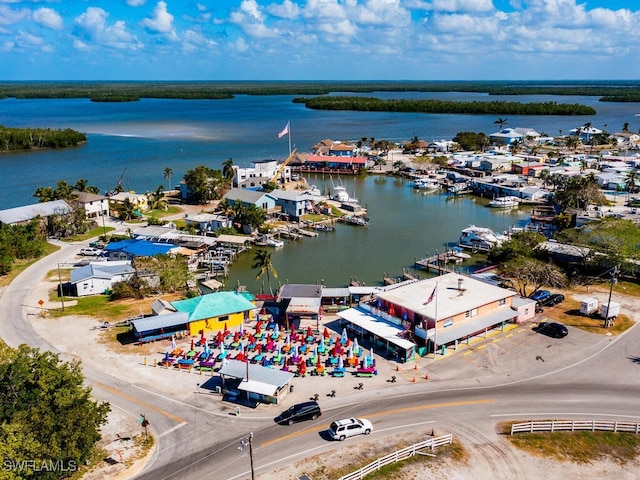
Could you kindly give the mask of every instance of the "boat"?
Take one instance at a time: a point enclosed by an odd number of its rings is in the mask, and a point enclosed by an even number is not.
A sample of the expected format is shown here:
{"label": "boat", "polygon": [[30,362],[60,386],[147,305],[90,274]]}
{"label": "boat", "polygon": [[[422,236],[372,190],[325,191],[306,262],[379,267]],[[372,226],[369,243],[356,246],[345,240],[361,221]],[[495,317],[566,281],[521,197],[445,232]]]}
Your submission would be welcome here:
{"label": "boat", "polygon": [[508,240],[508,236],[501,234],[497,234],[490,229],[485,227],[479,227],[472,225],[462,230],[458,243],[460,247],[476,250],[487,251],[494,247],[499,245],[504,241]]}
{"label": "boat", "polygon": [[278,248],[283,247],[284,247],[284,241],[282,240],[271,237],[268,237],[266,241],[268,247],[269,246]]}
{"label": "boat", "polygon": [[353,225],[364,226],[368,226],[369,222],[367,218],[360,216],[355,215],[353,216],[347,216],[341,217],[341,220],[345,222]]}
{"label": "boat", "polygon": [[457,246],[453,246],[455,247],[452,247],[451,252],[453,256],[459,259],[468,259],[472,256],[468,254],[463,252],[461,247]]}
{"label": "boat", "polygon": [[493,208],[510,208],[515,207],[519,205],[519,198],[514,196],[504,196],[502,197],[497,197],[491,201],[490,200],[489,206]]}
{"label": "boat", "polygon": [[413,187],[416,189],[423,189],[434,190],[440,188],[440,185],[437,180],[429,178],[418,178],[414,180]]}
{"label": "boat", "polygon": [[339,185],[333,187],[333,191],[332,194],[331,199],[338,202],[348,204],[358,204],[358,198],[350,197],[346,190],[344,186]]}
{"label": "boat", "polygon": [[324,224],[315,224],[317,225],[313,225],[312,228],[318,231],[330,232],[335,231],[335,227],[333,226],[328,225]]}

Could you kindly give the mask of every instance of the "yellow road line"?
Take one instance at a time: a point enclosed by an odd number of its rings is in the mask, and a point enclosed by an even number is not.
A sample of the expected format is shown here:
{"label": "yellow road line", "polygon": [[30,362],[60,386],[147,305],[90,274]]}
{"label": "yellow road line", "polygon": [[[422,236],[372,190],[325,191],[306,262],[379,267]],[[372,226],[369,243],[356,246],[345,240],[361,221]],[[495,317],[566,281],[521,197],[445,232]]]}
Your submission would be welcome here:
{"label": "yellow road line", "polygon": [[485,345],[481,345],[476,348],[476,350],[480,350],[485,348],[486,347],[486,343]]}
{"label": "yellow road line", "polygon": [[[496,399],[485,399],[481,400],[464,401],[441,403],[439,404],[423,405],[412,407],[407,407],[384,411],[369,415],[366,416],[369,418],[374,417],[378,417],[391,414],[405,412],[438,408],[442,408],[472,405],[494,403]],[[318,426],[306,429],[271,440],[260,443],[260,446],[268,446],[284,440],[292,439],[312,432],[318,431]],[[320,426],[320,431],[327,429],[329,425],[325,424]]]}
{"label": "yellow road line", "polygon": [[130,395],[123,393],[118,390],[103,384],[99,383],[92,382],[92,385],[119,396],[125,399],[133,402],[149,410],[153,411],[176,421],[180,423],[187,423],[185,420],[166,411],[158,408],[146,402],[138,400],[138,399]]}

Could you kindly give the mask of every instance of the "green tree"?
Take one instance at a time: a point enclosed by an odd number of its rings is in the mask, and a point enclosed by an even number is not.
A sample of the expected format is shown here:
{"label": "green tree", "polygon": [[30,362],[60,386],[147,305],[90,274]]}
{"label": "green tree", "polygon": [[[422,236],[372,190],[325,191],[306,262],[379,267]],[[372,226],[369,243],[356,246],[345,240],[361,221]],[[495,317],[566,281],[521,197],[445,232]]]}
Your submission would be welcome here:
{"label": "green tree", "polygon": [[228,158],[227,160],[223,162],[222,167],[222,175],[225,180],[230,181],[234,178],[235,174],[235,169],[232,167],[234,167],[233,160],[232,158]]}
{"label": "green tree", "polygon": [[206,203],[217,198],[218,194],[217,189],[222,178],[221,172],[202,165],[186,172],[184,179],[187,189],[189,198],[194,201],[200,204]]}
{"label": "green tree", "polygon": [[127,221],[131,220],[134,216],[135,208],[134,204],[128,199],[130,198],[126,198],[117,208],[118,213],[118,217],[122,220]]}
{"label": "green tree", "polygon": [[163,172],[163,178],[167,179],[168,184],[167,185],[167,189],[168,191],[172,190],[171,185],[171,180],[173,172],[173,171],[170,167],[166,167]]}
{"label": "green tree", "polygon": [[493,247],[488,254],[488,258],[491,262],[502,263],[518,258],[534,257],[536,247],[547,239],[543,235],[535,232],[517,232],[512,235],[510,239],[497,246]]}
{"label": "green tree", "polygon": [[33,196],[38,198],[38,200],[40,203],[52,201],[56,199],[54,189],[48,186],[46,187],[38,187],[34,192]]}
{"label": "green tree", "polygon": [[494,121],[494,125],[495,124],[499,126],[499,130],[502,131],[505,124],[507,124],[507,119],[504,119],[500,117]]}
{"label": "green tree", "polygon": [[[110,408],[108,404],[91,400],[91,387],[85,387],[80,365],[76,360],[70,363],[62,362],[57,354],[43,352],[25,345],[12,349],[0,343],[0,391],[4,393],[0,406],[0,428],[3,434],[0,449],[3,459],[10,459],[17,462],[34,458],[49,462],[60,462],[68,467],[82,465],[91,455],[95,444],[100,438],[100,427],[106,423]],[[69,472],[55,471],[27,471],[16,472],[14,478],[35,479],[55,479],[65,477]]]}
{"label": "green tree", "polygon": [[152,210],[164,210],[168,207],[168,203],[164,195],[165,190],[163,185],[159,185],[156,190],[148,195],[149,201],[149,205]]}
{"label": "green tree", "polygon": [[[517,281],[520,295],[524,297],[544,286],[555,288],[560,288],[565,286],[567,282],[566,276],[558,267],[553,264],[530,258],[518,257],[504,264],[501,269],[502,274]],[[528,286],[533,286],[533,291],[527,292]]]}
{"label": "green tree", "polygon": [[275,278],[277,278],[277,272],[272,262],[271,257],[271,253],[264,249],[258,249],[254,254],[252,267],[251,268],[260,270],[259,271],[255,279],[258,280],[262,275],[266,274],[267,278],[268,285],[270,293],[273,297],[273,291],[271,283],[271,274]]}

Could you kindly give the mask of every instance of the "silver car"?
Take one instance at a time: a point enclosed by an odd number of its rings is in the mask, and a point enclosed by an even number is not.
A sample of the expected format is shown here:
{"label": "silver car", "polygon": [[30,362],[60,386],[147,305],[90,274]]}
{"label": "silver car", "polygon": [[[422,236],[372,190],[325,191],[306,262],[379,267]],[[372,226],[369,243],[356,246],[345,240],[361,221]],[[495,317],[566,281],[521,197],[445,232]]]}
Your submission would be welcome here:
{"label": "silver car", "polygon": [[332,422],[328,431],[329,435],[335,440],[342,441],[349,437],[363,434],[367,435],[371,433],[373,429],[373,427],[370,421],[366,419],[349,418]]}

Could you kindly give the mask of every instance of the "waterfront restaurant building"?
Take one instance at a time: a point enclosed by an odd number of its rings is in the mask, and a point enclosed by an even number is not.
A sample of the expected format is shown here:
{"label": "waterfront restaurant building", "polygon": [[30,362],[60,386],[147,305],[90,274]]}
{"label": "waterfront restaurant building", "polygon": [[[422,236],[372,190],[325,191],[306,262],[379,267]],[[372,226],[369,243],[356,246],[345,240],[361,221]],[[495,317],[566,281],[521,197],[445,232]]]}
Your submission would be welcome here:
{"label": "waterfront restaurant building", "polygon": [[[381,320],[390,325],[395,325],[398,338],[411,339],[420,354],[433,352],[440,348],[444,355],[445,347],[450,345],[456,347],[458,343],[497,327],[502,328],[508,323],[516,323],[519,313],[511,307],[515,292],[492,285],[455,273],[451,273],[427,280],[404,282],[396,287],[392,286],[377,293],[372,303],[359,305],[358,309],[364,311],[378,322]],[[339,316],[350,322],[349,316],[340,312]],[[365,330],[369,330],[365,322],[360,322],[359,326]],[[375,325],[371,322],[371,331],[375,331]]]}
{"label": "waterfront restaurant building", "polygon": [[204,295],[188,299],[171,302],[172,307],[178,312],[186,313],[188,317],[188,329],[191,335],[202,334],[224,330],[225,326],[229,329],[236,327],[240,328],[245,321],[255,318],[256,305],[252,302],[256,299],[249,292],[223,291]]}

